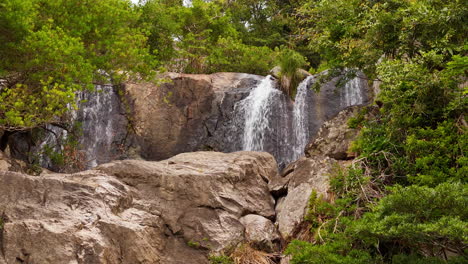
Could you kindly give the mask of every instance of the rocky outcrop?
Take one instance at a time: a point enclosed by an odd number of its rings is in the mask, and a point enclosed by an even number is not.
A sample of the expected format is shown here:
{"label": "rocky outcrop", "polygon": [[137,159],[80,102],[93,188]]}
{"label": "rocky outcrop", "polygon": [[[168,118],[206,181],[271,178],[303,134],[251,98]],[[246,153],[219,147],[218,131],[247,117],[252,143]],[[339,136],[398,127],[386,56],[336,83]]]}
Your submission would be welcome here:
{"label": "rocky outcrop", "polygon": [[349,127],[348,121],[351,117],[356,116],[362,108],[361,106],[354,106],[346,109],[342,111],[334,118],[324,123],[317,134],[306,147],[305,153],[307,157],[318,156],[326,156],[334,159],[341,160],[353,158],[354,154],[349,152],[350,143],[355,140],[359,132],[359,129]]}
{"label": "rocky outcrop", "polygon": [[[248,96],[251,90],[257,86],[264,77],[250,74],[232,73],[217,73],[208,75],[182,74],[168,73],[165,78],[169,81],[161,85],[138,83],[125,85],[128,101],[132,107],[131,122],[136,133],[139,151],[144,159],[159,160],[184,152],[202,150],[212,150],[224,152],[230,152],[242,150],[245,125],[244,110],[237,103]],[[312,85],[318,80],[318,75],[308,82],[304,100],[306,104],[304,108],[304,125],[307,132],[307,137],[313,137],[325,121],[329,120],[335,116],[342,110],[350,106],[368,103],[368,88],[365,79],[361,78],[354,79],[344,87],[337,87],[338,77],[322,84],[319,93],[311,90]],[[271,99],[272,108],[268,110],[268,126],[265,130],[266,138],[262,150],[273,154],[282,167],[291,161],[291,145],[294,140],[293,122],[295,113],[293,113],[294,103],[288,96],[281,94]],[[273,82],[278,89],[278,80]]]}
{"label": "rocky outcrop", "polygon": [[281,239],[279,234],[276,228],[271,220],[259,215],[250,214],[241,218],[240,221],[245,227],[245,235],[246,241],[256,247],[257,249],[262,250],[269,252],[275,252],[279,250],[279,243]]}
{"label": "rocky outcrop", "polygon": [[351,158],[352,154],[348,152],[349,145],[355,139],[358,134],[359,130],[350,128],[348,124],[348,120],[359,112],[362,107],[350,107],[340,112],[337,116],[326,122],[320,129],[317,136],[310,142],[306,148],[306,156],[288,165],[282,172],[282,177],[274,178],[269,185],[270,190],[277,200],[275,209],[277,214],[276,220],[276,224],[280,233],[285,240],[294,235],[295,229],[302,223],[307,212],[310,194],[314,191],[325,200],[332,200],[333,196],[329,191],[329,177],[335,173],[337,169],[349,165],[347,159]]}
{"label": "rocky outcrop", "polygon": [[[11,135],[7,140],[12,157],[40,165],[55,171],[64,171],[81,170],[117,159],[137,159],[141,157],[148,160],[162,160],[183,152],[206,150],[213,150],[223,152],[232,152],[245,149],[244,142],[246,122],[245,118],[251,109],[241,102],[265,77],[256,75],[239,73],[189,74],[166,73],[163,77],[165,81],[159,84],[149,83],[128,83],[122,86],[96,85],[96,92],[83,92],[76,95],[80,101],[78,111],[71,111],[70,118],[73,122],[64,122]],[[368,103],[368,85],[361,73],[358,78],[352,80],[343,87],[339,87],[337,77],[321,85],[320,92],[311,90],[313,84],[318,82],[320,75],[315,75],[308,78],[304,86],[306,90],[294,103],[290,97],[278,92],[269,99],[271,107],[265,110],[263,129],[265,139],[260,150],[268,152],[274,156],[282,168],[297,157],[297,149],[302,150],[307,139],[315,136],[323,123],[337,115],[342,110],[350,106]],[[66,142],[77,142],[73,150],[75,164],[69,168],[62,168],[60,164],[54,164],[54,157],[64,149],[70,149]],[[300,120],[305,140],[300,140],[301,146],[291,151],[291,145],[297,143],[297,120]],[[280,81],[274,80],[271,87],[278,89]]]}
{"label": "rocky outcrop", "polygon": [[[263,77],[255,75],[236,73],[219,73],[208,75],[182,74],[170,73],[165,76],[169,81],[161,85],[149,84],[126,84],[125,89],[133,109],[132,120],[140,147],[142,156],[147,159],[156,160],[167,158],[179,153],[205,149],[212,149],[226,151],[240,150],[240,146],[227,149],[220,143],[225,141],[226,134],[242,134],[232,127],[231,131],[226,131],[229,127],[218,125],[228,120],[232,120],[232,114],[235,103],[245,97],[248,93]],[[234,146],[238,142],[231,142]]]}
{"label": "rocky outcrop", "polygon": [[1,151],[0,152],[0,171],[8,171],[21,172],[25,172],[29,169],[28,168],[27,164],[23,161],[10,158],[8,155]]}
{"label": "rocky outcrop", "polygon": [[314,159],[302,158],[291,164],[285,169],[286,173],[282,178],[278,178],[270,183],[270,188],[273,193],[286,193],[286,195],[279,197],[275,208],[277,215],[276,222],[279,231],[283,238],[290,238],[295,227],[302,222],[307,211],[309,198],[313,190],[326,199],[328,196],[329,183],[328,178],[337,164],[336,161],[327,157],[315,157]]}
{"label": "rocky outcrop", "polygon": [[[95,169],[74,174],[49,174],[34,176],[4,171],[0,171],[0,216],[1,220],[0,239],[0,262],[15,263],[134,263],[194,264],[208,263],[207,256],[209,252],[226,251],[244,240],[259,242],[263,245],[274,246],[278,237],[270,222],[275,217],[274,201],[266,184],[277,176],[277,166],[272,156],[266,153],[242,152],[227,154],[212,152],[197,152],[178,155],[165,161],[155,162],[136,160],[119,161],[101,165]],[[265,231],[260,234],[255,232],[257,228]]]}

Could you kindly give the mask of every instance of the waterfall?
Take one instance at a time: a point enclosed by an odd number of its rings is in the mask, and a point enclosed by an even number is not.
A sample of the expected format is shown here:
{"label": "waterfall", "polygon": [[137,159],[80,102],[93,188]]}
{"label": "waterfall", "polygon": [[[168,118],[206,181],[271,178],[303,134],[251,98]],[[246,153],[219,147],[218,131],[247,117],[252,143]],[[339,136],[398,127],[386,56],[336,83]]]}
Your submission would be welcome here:
{"label": "waterfall", "polygon": [[359,105],[363,103],[363,97],[361,89],[362,83],[361,85],[361,81],[359,77],[355,77],[355,78],[347,82],[343,89],[342,95],[341,98],[341,106],[346,107],[352,106],[355,105]]}
{"label": "waterfall", "polygon": [[[113,157],[109,154],[112,147],[113,139],[113,120],[111,116],[114,110],[113,106],[116,99],[112,85],[96,85],[94,92],[83,91],[77,92],[76,97],[78,108],[77,110],[70,108],[69,125],[78,125],[78,131],[74,131],[78,139],[78,150],[82,153],[85,160],[83,166],[86,168],[91,168],[96,166],[104,161],[110,161]],[[40,165],[47,168],[52,168],[54,164],[48,155],[44,154],[46,152],[60,152],[64,150],[64,142],[66,142],[69,136],[69,131],[56,126],[47,125],[45,137],[39,146],[37,153],[41,153],[39,160]]]}
{"label": "waterfall", "polygon": [[309,76],[299,84],[296,94],[295,98],[295,102],[293,112],[293,118],[294,142],[295,143],[292,147],[293,151],[291,161],[296,160],[303,155],[305,146],[307,145],[309,138],[308,108],[307,107],[307,94],[309,85],[309,81],[315,77]]}
{"label": "waterfall", "polygon": [[81,143],[86,153],[88,167],[94,167],[98,165],[99,160],[110,159],[110,157],[100,157],[100,154],[103,154],[103,150],[110,149],[113,141],[113,121],[110,117],[113,111],[113,102],[112,98],[114,95],[112,85],[98,85],[95,87],[96,91],[92,93],[84,92],[79,93],[79,100],[85,102],[80,105],[77,120],[82,123],[82,129],[83,135]]}
{"label": "waterfall", "polygon": [[270,117],[272,113],[272,103],[275,97],[281,94],[280,90],[275,89],[273,80],[271,76],[268,76],[262,80],[258,86],[256,86],[244,100],[240,101],[238,106],[243,110],[245,123],[244,124],[243,150],[260,151],[265,150],[265,144],[267,133],[272,129],[270,125]]}
{"label": "waterfall", "polygon": [[243,125],[242,150],[253,151],[265,151],[271,153],[276,159],[281,168],[305,155],[304,150],[310,139],[318,130],[323,123],[334,116],[340,111],[350,106],[363,104],[366,100],[365,83],[358,77],[351,80],[342,88],[335,87],[334,82],[329,82],[317,93],[309,89],[310,83],[314,81],[315,76],[309,76],[298,85],[294,103],[279,90],[275,88],[276,83],[272,76],[268,76],[252,89],[247,97],[235,104],[237,118],[243,117],[239,123]]}

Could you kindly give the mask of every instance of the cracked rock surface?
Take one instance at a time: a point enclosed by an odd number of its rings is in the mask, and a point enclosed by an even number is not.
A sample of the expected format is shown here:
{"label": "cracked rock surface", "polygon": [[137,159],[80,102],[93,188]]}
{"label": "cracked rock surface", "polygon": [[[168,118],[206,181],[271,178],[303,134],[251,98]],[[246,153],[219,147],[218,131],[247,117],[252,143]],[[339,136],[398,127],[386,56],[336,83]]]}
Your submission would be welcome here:
{"label": "cracked rock surface", "polygon": [[[259,218],[265,222],[274,221],[274,200],[269,191],[268,182],[277,176],[277,164],[270,154],[258,152],[239,152],[227,154],[215,152],[195,152],[178,155],[170,159],[158,162],[135,160],[117,161],[101,165],[95,169],[73,174],[47,174],[36,176],[7,171],[0,171],[0,215],[3,227],[0,232],[0,263],[163,263],[172,264],[208,263],[207,256],[209,252],[228,250],[233,245],[246,239],[245,222],[240,219]],[[265,234],[272,239],[278,239],[277,233]]]}

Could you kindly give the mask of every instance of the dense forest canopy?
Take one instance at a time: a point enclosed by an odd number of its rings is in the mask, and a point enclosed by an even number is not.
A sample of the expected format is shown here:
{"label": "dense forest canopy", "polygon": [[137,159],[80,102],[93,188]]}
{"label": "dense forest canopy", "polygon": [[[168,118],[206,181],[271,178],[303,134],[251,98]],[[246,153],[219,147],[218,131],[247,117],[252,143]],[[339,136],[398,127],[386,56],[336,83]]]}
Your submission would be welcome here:
{"label": "dense forest canopy", "polygon": [[106,82],[119,83],[132,79],[152,80],[156,73],[166,70],[189,73],[207,73],[230,71],[265,74],[275,65],[294,65],[291,70],[284,66],[283,74],[293,74],[296,67],[307,67],[311,73],[328,69],[331,76],[345,68],[363,70],[370,82],[379,81],[381,93],[376,96],[377,105],[366,108],[348,124],[362,130],[352,149],[360,155],[354,165],[331,176],[331,186],[337,198],[331,202],[312,195],[307,219],[310,241],[292,241],[285,252],[292,255],[292,263],[466,263],[468,256],[468,178],[467,96],[468,4],[465,0],[291,0],[287,1],[235,0],[193,1],[189,7],[176,0],[145,0],[137,4],[124,0],[1,0],[0,5],[0,128],[8,131],[28,129],[53,122],[61,122],[75,100],[74,95],[77,90],[92,89],[94,84]]}

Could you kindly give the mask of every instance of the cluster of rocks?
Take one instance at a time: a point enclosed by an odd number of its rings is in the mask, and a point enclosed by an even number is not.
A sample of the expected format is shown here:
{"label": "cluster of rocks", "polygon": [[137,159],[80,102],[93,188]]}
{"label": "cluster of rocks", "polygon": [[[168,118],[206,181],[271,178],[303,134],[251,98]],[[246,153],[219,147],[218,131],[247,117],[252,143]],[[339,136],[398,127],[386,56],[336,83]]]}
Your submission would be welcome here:
{"label": "cluster of rocks", "polygon": [[12,161],[0,152],[0,264],[21,263],[165,263],[172,264],[209,263],[208,256],[212,254],[230,253],[238,244],[245,243],[265,252],[279,252],[283,241],[291,237],[295,228],[302,222],[306,213],[309,197],[313,190],[328,197],[328,178],[335,166],[339,165],[352,156],[348,151],[349,144],[358,131],[347,127],[347,119],[360,109],[356,107],[341,112],[337,117],[325,123],[306,150],[307,156],[291,164],[279,174],[274,157],[264,152],[236,152],[232,153],[208,152],[183,153],[162,161],[124,160],[104,164],[90,170],[72,174],[45,173],[39,176],[33,176],[13,171]]}

